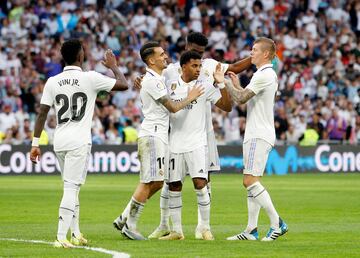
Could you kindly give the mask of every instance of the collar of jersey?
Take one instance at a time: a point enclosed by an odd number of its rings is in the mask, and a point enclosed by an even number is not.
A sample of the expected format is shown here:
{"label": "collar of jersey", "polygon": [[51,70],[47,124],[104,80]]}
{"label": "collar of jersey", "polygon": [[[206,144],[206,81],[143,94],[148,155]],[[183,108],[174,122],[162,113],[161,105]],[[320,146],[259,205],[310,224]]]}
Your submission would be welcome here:
{"label": "collar of jersey", "polygon": [[178,79],[179,84],[181,85],[188,86],[192,87],[196,84],[197,80],[190,81],[189,83],[184,82],[181,77],[181,74]]}
{"label": "collar of jersey", "polygon": [[82,71],[82,69],[78,66],[65,66],[63,70],[63,71],[74,70]]}
{"label": "collar of jersey", "polygon": [[273,65],[271,64],[266,64],[262,65],[259,69],[256,70],[259,71],[260,71],[265,68],[269,67],[273,67]]}
{"label": "collar of jersey", "polygon": [[148,75],[149,74],[150,76],[154,76],[154,77],[159,79],[161,80],[164,78],[156,72],[150,68],[147,67],[146,70]]}

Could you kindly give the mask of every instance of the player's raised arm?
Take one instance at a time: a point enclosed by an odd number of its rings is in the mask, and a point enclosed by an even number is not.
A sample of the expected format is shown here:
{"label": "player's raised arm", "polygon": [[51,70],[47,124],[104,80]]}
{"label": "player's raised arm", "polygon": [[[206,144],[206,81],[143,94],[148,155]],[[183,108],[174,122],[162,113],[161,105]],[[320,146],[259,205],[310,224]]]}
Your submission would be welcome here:
{"label": "player's raised arm", "polygon": [[251,67],[251,57],[247,57],[243,59],[238,61],[238,62],[231,64],[229,64],[229,68],[228,66],[227,72],[232,72],[237,74],[242,72],[247,69]]}
{"label": "player's raised arm", "polygon": [[120,71],[118,67],[117,67],[115,55],[113,54],[112,50],[109,49],[105,52],[104,59],[102,62],[103,65],[109,69],[111,69],[115,76],[116,80],[114,87],[111,89],[114,91],[124,91],[128,89],[129,88],[128,85],[127,81],[124,75]]}
{"label": "player's raised arm", "polygon": [[163,106],[167,108],[169,112],[174,113],[175,113],[182,109],[188,105],[193,101],[195,100],[204,93],[204,89],[201,85],[192,88],[189,90],[188,95],[184,100],[178,102],[172,101],[168,95],[162,97],[158,100]]}
{"label": "player's raised arm", "polygon": [[239,104],[244,104],[256,94],[251,90],[246,88],[245,89],[241,87],[240,82],[237,75],[236,74],[232,72],[228,72],[228,74],[230,77],[232,83],[225,83],[226,88],[234,101]]}
{"label": "player's raised arm", "polygon": [[40,160],[41,155],[41,151],[39,147],[39,140],[41,133],[43,130],[47,117],[47,115],[50,109],[50,106],[42,104],[40,106],[40,111],[36,120],[35,126],[33,139],[32,143],[32,147],[30,153],[30,160],[34,163],[38,163],[36,162]]}
{"label": "player's raised arm", "polygon": [[229,112],[232,110],[232,102],[231,98],[229,94],[225,88],[224,81],[225,81],[224,74],[224,73],[221,68],[221,64],[219,62],[216,67],[216,69],[213,75],[215,80],[215,82],[218,86],[220,90],[221,94],[222,97],[215,103],[215,105],[224,111]]}

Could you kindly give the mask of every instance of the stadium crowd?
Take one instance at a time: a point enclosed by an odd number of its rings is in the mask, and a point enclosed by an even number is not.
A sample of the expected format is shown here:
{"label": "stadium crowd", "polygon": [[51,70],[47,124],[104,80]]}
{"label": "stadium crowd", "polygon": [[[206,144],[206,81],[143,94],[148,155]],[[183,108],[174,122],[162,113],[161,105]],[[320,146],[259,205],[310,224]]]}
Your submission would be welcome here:
{"label": "stadium crowd", "polygon": [[[144,73],[145,67],[138,53],[141,45],[150,39],[159,41],[174,63],[184,48],[186,35],[191,31],[203,32],[208,38],[210,43],[204,56],[231,63],[250,55],[251,44],[257,36],[271,37],[277,43],[279,93],[276,97],[275,124],[278,143],[298,143],[307,128],[315,129],[321,140],[348,142],[353,144],[360,143],[360,2],[355,0],[233,0],[203,1],[169,0],[66,0],[62,1],[48,0],[31,1],[27,0],[4,1],[0,3],[0,142],[14,144],[30,143],[36,114],[44,85],[48,78],[61,72],[63,65],[59,53],[59,49],[64,39],[79,38],[83,39],[86,55],[85,70],[95,70],[101,73],[109,73],[101,63],[106,48],[112,49],[118,58],[118,64],[131,85],[138,76]],[[136,131],[142,119],[139,91],[132,86],[128,91],[99,95],[92,128],[93,144],[105,144],[134,143],[136,139]],[[240,144],[244,135],[246,119],[246,105],[235,106],[229,114],[214,107],[213,117],[214,127],[219,144]],[[56,122],[55,113],[49,115],[42,138],[42,144],[51,144]],[[243,86],[247,85],[255,70],[251,68],[239,75]]]}

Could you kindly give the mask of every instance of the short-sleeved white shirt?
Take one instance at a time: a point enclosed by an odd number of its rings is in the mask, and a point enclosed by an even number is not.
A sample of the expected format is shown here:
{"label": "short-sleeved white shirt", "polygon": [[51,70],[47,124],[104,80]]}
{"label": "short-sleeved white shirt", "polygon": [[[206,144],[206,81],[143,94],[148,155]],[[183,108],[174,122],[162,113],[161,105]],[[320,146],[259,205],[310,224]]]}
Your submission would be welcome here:
{"label": "short-sleeved white shirt", "polygon": [[220,92],[212,85],[200,80],[192,81],[188,83],[184,82],[179,75],[177,81],[169,82],[170,96],[173,101],[181,101],[187,97],[188,90],[196,85],[202,85],[205,89],[205,93],[183,109],[175,113],[170,113],[170,149],[172,153],[183,153],[192,151],[202,146],[207,145],[206,114],[207,102],[216,103],[221,97]]}
{"label": "short-sleeved white shirt", "polygon": [[[216,60],[207,58],[202,60],[202,66],[198,80],[201,81],[206,81],[208,84],[213,85],[215,80],[214,79],[213,74],[215,71],[218,63]],[[175,63],[167,65],[169,66],[163,71],[163,75],[165,78],[165,82],[170,92],[169,84],[171,88],[171,81],[176,82],[179,76],[182,72],[179,61]],[[206,118],[206,124],[207,132],[213,131],[213,128],[211,112],[211,103],[207,101]],[[229,65],[227,64],[221,63],[222,70],[227,71]],[[218,88],[215,89],[220,92]]]}
{"label": "short-sleeved white shirt", "polygon": [[66,66],[62,73],[48,79],[45,85],[41,100],[41,104],[52,106],[54,105],[57,119],[57,125],[54,134],[54,150],[59,151],[72,150],[80,147],[86,144],[91,144],[91,129],[92,121],[97,94],[101,91],[111,91],[116,81],[115,79],[108,77],[94,71],[84,72],[79,66]]}
{"label": "short-sleeved white shirt", "polygon": [[247,116],[244,140],[244,142],[254,138],[259,138],[264,140],[273,146],[275,142],[274,112],[274,105],[275,95],[278,88],[278,79],[276,74],[272,67],[272,64],[267,64],[260,67],[254,74],[249,84],[246,88],[254,92],[256,95],[249,100],[247,104]]}
{"label": "short-sleeved white shirt", "polygon": [[169,117],[169,111],[157,100],[164,96],[168,95],[167,89],[164,83],[164,78],[160,75],[151,69],[147,67],[147,71],[143,79],[141,85],[140,96],[142,104],[142,110],[144,117],[143,121],[140,128],[139,137],[148,136],[152,136],[159,137],[164,143],[168,144]]}

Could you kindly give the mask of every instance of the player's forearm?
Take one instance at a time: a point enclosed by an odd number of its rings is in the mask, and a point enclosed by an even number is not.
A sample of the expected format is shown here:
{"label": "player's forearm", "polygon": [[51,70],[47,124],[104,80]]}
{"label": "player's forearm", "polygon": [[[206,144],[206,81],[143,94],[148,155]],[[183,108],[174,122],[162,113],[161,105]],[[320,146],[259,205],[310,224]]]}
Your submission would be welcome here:
{"label": "player's forearm", "polygon": [[232,100],[230,95],[226,89],[224,88],[220,90],[222,98],[221,97],[220,102],[217,106],[224,111],[229,112],[232,110]]}
{"label": "player's forearm", "polygon": [[110,68],[114,74],[115,77],[117,81],[116,82],[115,87],[114,85],[113,90],[123,91],[129,89],[127,81],[124,75],[120,71],[118,67],[115,66]]}
{"label": "player's forearm", "polygon": [[237,89],[234,87],[232,83],[228,82],[225,83],[225,84],[227,92],[229,93],[233,101],[239,104],[244,104],[243,101],[244,101],[243,96],[244,91],[246,91],[243,88]]}
{"label": "player's forearm", "polygon": [[177,102],[171,101],[172,109],[173,110],[169,112],[175,113],[179,111],[184,108],[192,102],[190,99],[187,98],[179,102]]}
{"label": "player's forearm", "polygon": [[240,73],[247,69],[251,67],[251,57],[247,57],[233,64],[230,64],[227,70],[235,73]]}
{"label": "player's forearm", "polygon": [[40,105],[40,111],[36,120],[34,131],[34,137],[39,138],[41,134],[42,130],[43,132],[44,125],[46,121],[48,112],[50,108],[49,106],[44,105]]}

